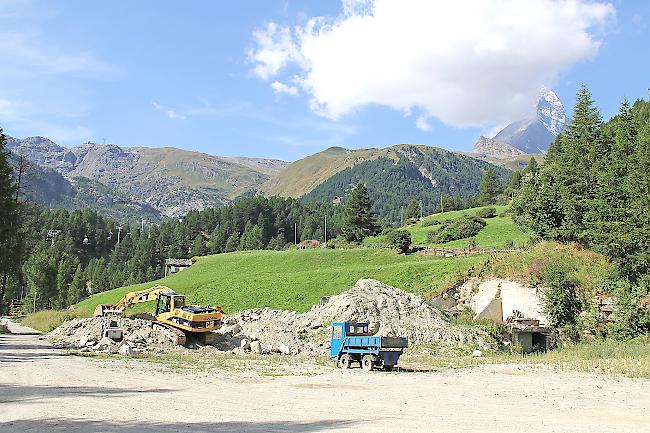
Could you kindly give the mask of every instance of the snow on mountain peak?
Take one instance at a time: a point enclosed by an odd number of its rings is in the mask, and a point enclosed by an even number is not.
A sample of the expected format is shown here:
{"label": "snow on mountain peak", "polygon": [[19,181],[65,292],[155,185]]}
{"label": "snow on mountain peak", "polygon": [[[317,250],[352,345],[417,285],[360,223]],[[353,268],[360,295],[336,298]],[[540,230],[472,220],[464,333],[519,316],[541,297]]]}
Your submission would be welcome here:
{"label": "snow on mountain peak", "polygon": [[544,87],[540,91],[537,103],[537,117],[544,125],[547,129],[555,135],[557,135],[563,130],[566,123],[566,115],[564,107],[562,103],[555,92]]}

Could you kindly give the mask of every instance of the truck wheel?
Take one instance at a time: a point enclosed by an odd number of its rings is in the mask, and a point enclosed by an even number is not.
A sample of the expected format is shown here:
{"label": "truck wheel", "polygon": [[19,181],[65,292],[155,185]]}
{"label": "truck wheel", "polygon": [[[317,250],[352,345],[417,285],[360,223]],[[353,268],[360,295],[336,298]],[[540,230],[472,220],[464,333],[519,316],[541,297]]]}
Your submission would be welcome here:
{"label": "truck wheel", "polygon": [[383,367],[385,371],[390,372],[393,370],[394,365],[384,365]]}
{"label": "truck wheel", "polygon": [[362,366],[362,369],[366,371],[371,371],[373,368],[373,361],[371,355],[364,355],[361,362]]}
{"label": "truck wheel", "polygon": [[343,354],[339,359],[339,367],[342,369],[347,369],[351,366],[350,365],[351,360],[349,355],[347,354]]}

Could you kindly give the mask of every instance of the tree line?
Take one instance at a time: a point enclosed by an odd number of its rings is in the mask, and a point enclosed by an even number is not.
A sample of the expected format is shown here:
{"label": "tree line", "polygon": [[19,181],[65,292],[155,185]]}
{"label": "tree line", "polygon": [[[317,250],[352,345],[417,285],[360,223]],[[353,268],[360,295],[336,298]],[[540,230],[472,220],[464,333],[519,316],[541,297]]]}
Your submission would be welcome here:
{"label": "tree line", "polygon": [[[616,266],[620,275],[607,283],[603,290],[615,295],[619,304],[619,315],[616,332],[624,336],[631,336],[650,331],[650,309],[643,306],[650,294],[650,174],[650,103],[639,99],[631,106],[626,99],[621,103],[619,114],[605,123],[586,86],[578,91],[573,118],[564,131],[551,146],[544,165],[527,171],[521,178],[521,188],[514,198],[512,207],[518,223],[531,231],[540,239],[573,242],[606,255]],[[559,299],[573,299],[565,295],[572,286],[563,280],[558,286]],[[574,314],[561,314],[560,325],[570,325],[577,320]],[[564,313],[578,310],[568,301],[566,306],[558,306]]]}
{"label": "tree line", "polygon": [[294,243],[310,239],[331,239],[340,235],[344,217],[344,209],[320,203],[305,203],[294,199],[255,197],[243,198],[231,205],[190,212],[180,220],[167,220],[160,223],[121,224],[103,217],[94,210],[47,209],[28,200],[21,190],[21,171],[14,172],[9,163],[5,139],[0,130],[0,241],[0,310],[5,311],[11,300],[22,293],[29,293],[23,306],[34,308],[65,308],[93,293],[159,278],[164,275],[164,260],[171,257],[182,258],[241,250],[264,249],[283,249]]}

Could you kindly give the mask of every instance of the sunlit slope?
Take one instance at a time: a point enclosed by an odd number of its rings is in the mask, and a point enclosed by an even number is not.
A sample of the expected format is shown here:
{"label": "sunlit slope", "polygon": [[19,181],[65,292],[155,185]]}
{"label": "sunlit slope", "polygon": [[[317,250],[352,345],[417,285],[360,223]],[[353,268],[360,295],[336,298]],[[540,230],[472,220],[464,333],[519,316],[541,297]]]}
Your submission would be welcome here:
{"label": "sunlit slope", "polygon": [[[239,252],[202,257],[190,268],[179,273],[155,282],[145,283],[104,292],[84,300],[77,307],[90,313],[98,303],[115,303],[128,291],[145,289],[156,283],[167,285],[177,292],[186,294],[190,303],[220,305],[229,313],[249,308],[268,307],[301,311],[307,311],[324,296],[337,294],[352,286],[359,278],[373,278],[408,291],[423,294],[436,292],[440,287],[464,274],[472,267],[480,263],[485,257],[444,258],[420,255],[399,255],[390,251],[370,249],[336,250],[315,249],[309,250]],[[153,305],[143,305],[133,311],[153,310]]]}

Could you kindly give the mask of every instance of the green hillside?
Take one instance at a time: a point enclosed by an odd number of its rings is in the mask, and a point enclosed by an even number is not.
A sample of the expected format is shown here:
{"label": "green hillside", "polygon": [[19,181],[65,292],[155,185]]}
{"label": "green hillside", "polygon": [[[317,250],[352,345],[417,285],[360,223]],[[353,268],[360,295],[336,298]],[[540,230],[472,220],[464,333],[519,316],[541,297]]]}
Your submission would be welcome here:
{"label": "green hillside", "polygon": [[493,168],[504,183],[512,172],[502,167],[498,167],[486,162],[438,148],[420,145],[399,145],[388,148],[387,154],[378,158],[361,162],[330,177],[303,197],[310,202],[330,202],[346,197],[354,185],[361,183],[366,185],[373,203],[373,211],[384,221],[394,223],[401,221],[401,209],[406,207],[413,199],[421,203],[426,214],[434,212],[440,201],[440,194],[455,196],[466,202],[470,201],[474,202],[479,193],[479,188],[485,172],[489,168]]}
{"label": "green hillside", "polygon": [[[337,294],[352,286],[360,278],[373,278],[408,291],[423,294],[435,292],[444,285],[456,279],[484,260],[483,255],[461,258],[446,258],[418,255],[399,255],[390,251],[371,249],[338,250],[314,249],[308,250],[239,252],[200,257],[192,267],[175,275],[153,282],[115,289],[92,296],[78,304],[77,308],[90,313],[98,303],[115,303],[128,291],[145,289],[156,283],[167,285],[179,293],[186,293],[189,303],[222,305],[228,314],[244,309],[266,306],[274,308],[307,311],[324,296]],[[142,305],[131,311],[147,311],[153,309],[153,305]]]}
{"label": "green hillside", "polygon": [[[515,246],[520,246],[529,241],[530,235],[522,231],[514,222],[512,218],[507,212],[508,206],[495,206],[498,216],[485,219],[486,225],[475,238],[477,246],[481,248],[503,248],[511,241]],[[462,239],[441,244],[431,244],[427,238],[429,232],[436,229],[436,225],[430,225],[434,221],[443,221],[457,218],[466,215],[474,215],[482,208],[472,208],[463,210],[440,213],[428,216],[414,224],[402,228],[410,232],[413,244],[425,246],[441,246],[453,248],[462,248],[468,245],[470,239]],[[383,243],[385,236],[379,236],[368,238],[363,242],[367,246],[376,246]]]}

